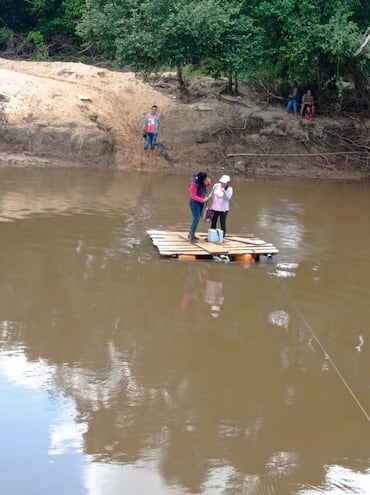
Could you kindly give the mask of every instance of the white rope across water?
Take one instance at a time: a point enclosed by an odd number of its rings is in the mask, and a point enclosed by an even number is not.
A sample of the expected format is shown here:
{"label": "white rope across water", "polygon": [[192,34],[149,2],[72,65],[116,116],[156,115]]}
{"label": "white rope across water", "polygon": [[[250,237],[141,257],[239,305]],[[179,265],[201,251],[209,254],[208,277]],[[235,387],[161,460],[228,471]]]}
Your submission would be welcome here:
{"label": "white rope across water", "polygon": [[[325,348],[317,336],[312,327],[307,321],[289,296],[286,290],[285,290],[280,283],[281,288],[284,290],[286,296],[289,300],[293,308],[301,319],[304,324],[309,331],[320,348],[331,364],[333,368],[344,385],[352,397],[355,402],[358,406],[369,423],[370,423],[370,416],[355,394],[346,380]],[[237,203],[231,198],[231,202],[239,209],[241,209]],[[214,182],[215,180],[213,175],[207,170],[208,175]]]}
{"label": "white rope across water", "polygon": [[293,308],[300,318],[306,327],[310,332],[316,342],[323,352],[325,356],[331,364],[333,368],[348,391],[357,405],[360,409],[369,423],[370,423],[370,416],[367,412],[363,406],[338,368],[328,352],[317,336],[312,327],[307,321],[303,315],[296,306],[288,295],[286,290],[281,286]]}

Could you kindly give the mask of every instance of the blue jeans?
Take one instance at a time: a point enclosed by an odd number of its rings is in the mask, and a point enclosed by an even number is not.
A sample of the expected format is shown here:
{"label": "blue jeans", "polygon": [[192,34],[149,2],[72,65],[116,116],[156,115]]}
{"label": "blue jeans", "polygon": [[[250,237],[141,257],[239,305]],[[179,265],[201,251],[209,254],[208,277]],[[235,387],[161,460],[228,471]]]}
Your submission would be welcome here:
{"label": "blue jeans", "polygon": [[157,134],[155,133],[146,133],[146,137],[144,145],[144,150],[148,150],[149,146],[151,150],[154,150],[156,142]]}
{"label": "blue jeans", "polygon": [[200,203],[191,199],[190,199],[189,203],[190,209],[192,213],[193,218],[190,229],[190,238],[193,238],[194,236],[200,220],[204,205],[204,203]]}
{"label": "blue jeans", "polygon": [[299,113],[300,104],[293,100],[289,100],[286,108],[286,112],[289,113],[289,112],[293,107],[294,114],[296,115],[300,114]]}

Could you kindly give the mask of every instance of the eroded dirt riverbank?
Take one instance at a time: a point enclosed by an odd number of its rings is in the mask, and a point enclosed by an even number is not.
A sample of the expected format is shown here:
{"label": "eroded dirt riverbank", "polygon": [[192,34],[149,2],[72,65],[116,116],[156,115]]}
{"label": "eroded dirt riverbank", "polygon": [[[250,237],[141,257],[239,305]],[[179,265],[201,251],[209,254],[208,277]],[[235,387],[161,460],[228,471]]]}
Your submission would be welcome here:
{"label": "eroded dirt riverbank", "polygon": [[[250,88],[241,85],[241,97],[231,98],[222,95],[224,81],[207,78],[193,79],[188,87],[189,97],[186,102],[181,100],[175,80],[171,75],[146,84],[130,72],[120,72],[76,63],[15,61],[0,59],[0,103],[5,102],[7,106],[7,123],[0,123],[0,166],[86,166],[149,170],[220,169],[235,174],[308,177],[365,179],[370,177],[369,145],[370,139],[370,121],[353,118],[329,119],[319,115],[312,124],[285,114],[283,104],[271,104]],[[158,105],[163,123],[158,140],[165,145],[170,161],[157,151],[151,156],[144,155],[141,129],[143,117],[153,103]]]}

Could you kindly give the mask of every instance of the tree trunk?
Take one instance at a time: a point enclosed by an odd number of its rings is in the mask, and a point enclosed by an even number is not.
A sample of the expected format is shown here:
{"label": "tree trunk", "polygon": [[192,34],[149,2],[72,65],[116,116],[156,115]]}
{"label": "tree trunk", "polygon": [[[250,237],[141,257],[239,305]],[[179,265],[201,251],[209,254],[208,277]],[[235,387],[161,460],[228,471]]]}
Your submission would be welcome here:
{"label": "tree trunk", "polygon": [[184,101],[187,101],[189,98],[189,93],[186,87],[184,77],[183,79],[183,75],[182,68],[179,66],[177,66],[177,77],[179,86],[180,94],[180,99]]}
{"label": "tree trunk", "polygon": [[177,66],[177,77],[179,85],[180,90],[183,91],[185,88],[185,82],[183,78],[182,69],[180,66]]}
{"label": "tree trunk", "polygon": [[227,94],[231,96],[233,95],[233,86],[232,79],[232,75],[231,72],[228,76],[227,90]]}
{"label": "tree trunk", "polygon": [[235,91],[234,93],[236,96],[239,95],[238,84],[238,79],[236,74],[235,76]]}

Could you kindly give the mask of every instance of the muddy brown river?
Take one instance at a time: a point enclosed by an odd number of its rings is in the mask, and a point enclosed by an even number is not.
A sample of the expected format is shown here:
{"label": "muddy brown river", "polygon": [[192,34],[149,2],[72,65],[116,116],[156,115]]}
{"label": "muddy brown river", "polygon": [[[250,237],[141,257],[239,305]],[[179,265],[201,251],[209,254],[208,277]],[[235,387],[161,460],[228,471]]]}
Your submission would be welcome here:
{"label": "muddy brown river", "polygon": [[[228,233],[254,234],[279,248],[278,258],[249,266],[238,263],[207,261],[186,262],[160,258],[145,229],[189,230],[188,174],[126,172],[82,169],[59,170],[0,169],[0,383],[1,495],[222,495],[337,495],[370,493],[370,233],[370,182],[258,179],[232,177],[234,195],[228,219]],[[202,222],[199,229],[205,232],[208,226]]]}

